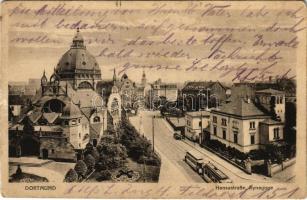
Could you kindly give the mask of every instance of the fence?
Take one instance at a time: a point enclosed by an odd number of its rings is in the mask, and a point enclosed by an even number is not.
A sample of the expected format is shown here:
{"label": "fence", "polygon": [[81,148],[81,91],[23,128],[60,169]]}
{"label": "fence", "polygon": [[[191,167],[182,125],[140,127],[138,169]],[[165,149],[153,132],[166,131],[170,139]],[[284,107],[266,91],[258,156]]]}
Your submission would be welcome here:
{"label": "fence", "polygon": [[280,164],[271,164],[271,162],[266,162],[267,171],[267,175],[270,177],[274,176],[276,173],[280,172],[293,165],[296,163],[296,159],[294,158],[292,158],[292,159],[284,161]]}

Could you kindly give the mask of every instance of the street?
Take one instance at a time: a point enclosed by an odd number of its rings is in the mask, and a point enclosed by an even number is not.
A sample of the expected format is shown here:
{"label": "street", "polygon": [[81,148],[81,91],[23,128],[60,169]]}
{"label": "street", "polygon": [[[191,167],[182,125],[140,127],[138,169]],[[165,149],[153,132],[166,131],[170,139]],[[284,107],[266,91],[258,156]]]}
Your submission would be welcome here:
{"label": "street", "polygon": [[159,182],[170,182],[187,181],[190,183],[196,183],[205,182],[190,166],[183,161],[186,152],[193,149],[198,151],[205,156],[203,157],[206,162],[211,162],[222,171],[235,183],[252,182],[256,183],[263,182],[272,182],[276,180],[257,174],[250,175],[246,173],[212,153],[202,148],[198,145],[186,139],[184,140],[175,140],[173,137],[173,131],[172,129],[163,118],[159,117],[159,112],[142,111],[139,115],[129,118],[130,121],[140,133],[145,135],[148,139],[152,141],[152,132],[153,128],[152,124],[153,120],[152,119],[155,114],[154,121],[154,141],[155,149],[161,157],[162,162]]}
{"label": "street", "polygon": [[[161,157],[162,163],[160,173],[160,177],[159,182],[181,182],[198,183],[205,182],[194,170],[183,161],[187,149],[183,148],[179,145],[180,141],[173,139],[173,135],[165,126],[162,119],[156,117],[154,121],[155,125],[154,129],[155,135],[155,149]],[[130,117],[129,120],[135,127],[139,131],[147,137],[152,143],[152,116],[158,113],[148,112],[142,112],[142,122],[140,122],[140,116]],[[140,123],[141,125],[142,128],[140,130]]]}

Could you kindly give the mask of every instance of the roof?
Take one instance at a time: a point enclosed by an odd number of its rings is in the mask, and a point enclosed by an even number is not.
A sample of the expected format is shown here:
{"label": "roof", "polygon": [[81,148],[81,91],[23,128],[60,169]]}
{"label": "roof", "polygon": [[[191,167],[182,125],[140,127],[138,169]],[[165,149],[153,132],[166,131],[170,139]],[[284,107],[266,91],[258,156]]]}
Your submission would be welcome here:
{"label": "roof", "polygon": [[97,123],[93,124],[90,124],[90,136],[92,139],[97,138],[99,138],[100,133],[103,127],[103,124],[101,123]]}
{"label": "roof", "polygon": [[199,159],[197,160],[203,159],[203,155],[198,151],[193,149],[186,152],[190,154],[193,156],[197,159]]}
{"label": "roof", "polygon": [[226,91],[226,89],[220,82],[216,81],[208,81],[210,82],[204,81],[194,81],[192,82],[187,82],[183,89],[182,88],[183,92],[185,90],[206,90],[207,88],[211,88],[213,85],[218,84],[220,84]]}
{"label": "roof", "polygon": [[282,125],[283,123],[284,122],[274,120],[272,119],[267,119],[265,120],[259,123],[261,123],[269,125]]}
{"label": "roof", "polygon": [[[67,77],[67,74],[74,74],[76,69],[77,70],[83,70],[82,73],[87,73],[87,74],[91,75],[93,74],[93,70],[95,70],[96,74],[101,74],[101,71],[99,66],[94,56],[89,53],[86,49],[83,43],[85,43],[84,42],[83,38],[78,30],[76,34],[73,39],[73,43],[70,49],[65,53],[63,55],[59,61],[56,68],[56,71],[60,77]],[[88,71],[84,72],[84,70]]]}
{"label": "roof", "polygon": [[256,93],[260,93],[271,94],[275,95],[273,94],[284,94],[284,92],[282,91],[277,90],[269,88],[270,89],[265,89],[256,91]]}
{"label": "roof", "polygon": [[72,89],[67,89],[69,90],[68,94],[72,100],[75,104],[79,104],[80,102],[80,106],[81,108],[86,107],[101,107],[103,103],[102,98],[98,93],[92,90],[78,90],[76,91],[71,88]]}
{"label": "roof", "polygon": [[63,110],[62,116],[60,117],[69,118],[74,118],[81,117],[81,112],[78,106],[77,106],[72,103],[68,103],[68,105],[67,103]]}
{"label": "roof", "polygon": [[232,101],[229,103],[223,104],[219,109],[215,109],[213,108],[211,112],[216,113],[223,113],[237,116],[242,117],[261,116],[268,116],[258,108],[257,107],[251,100],[249,102],[247,99],[241,98],[236,98],[236,99]]}
{"label": "roof", "polygon": [[97,62],[94,56],[89,53],[86,49],[78,48],[71,48],[65,53],[63,55],[59,61],[57,65],[56,69],[60,77],[62,73],[70,73],[68,72],[74,73],[74,70],[93,70],[93,69],[97,70],[97,73],[101,71]]}
{"label": "roof", "polygon": [[32,123],[36,123],[40,118],[42,115],[41,111],[39,110],[34,110],[30,112],[28,116]]}
{"label": "roof", "polygon": [[196,111],[194,112],[188,112],[185,114],[193,117],[210,116],[210,112],[208,111]]}
{"label": "roof", "polygon": [[185,124],[186,122],[184,117],[168,117],[168,118],[172,123],[174,126],[179,127],[185,126]]}
{"label": "roof", "polygon": [[50,113],[43,113],[43,117],[49,122],[47,123],[52,123],[58,118],[60,114],[58,113],[52,112]]}

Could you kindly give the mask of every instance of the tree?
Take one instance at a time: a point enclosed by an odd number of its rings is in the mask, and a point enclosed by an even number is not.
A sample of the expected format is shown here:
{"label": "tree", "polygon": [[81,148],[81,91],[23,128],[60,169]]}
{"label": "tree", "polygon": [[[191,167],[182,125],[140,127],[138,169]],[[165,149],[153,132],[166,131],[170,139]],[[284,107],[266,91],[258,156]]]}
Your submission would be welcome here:
{"label": "tree", "polygon": [[100,174],[96,180],[100,182],[100,181],[109,180],[111,179],[111,174],[109,170],[104,170],[100,172]]}
{"label": "tree", "polygon": [[85,151],[91,152],[93,149],[94,148],[92,144],[91,143],[87,143],[85,149]]}
{"label": "tree", "polygon": [[78,175],[83,178],[86,174],[87,172],[87,166],[84,161],[80,160],[78,160],[74,168]]}
{"label": "tree", "polygon": [[100,169],[112,169],[120,167],[122,167],[124,163],[127,156],[126,150],[124,146],[120,144],[105,143],[101,143],[101,149],[99,163],[98,161],[97,167]]}
{"label": "tree", "polygon": [[92,155],[97,163],[98,159],[99,161],[100,155],[98,151],[97,148],[94,148],[91,153],[90,155]]}
{"label": "tree", "polygon": [[71,169],[66,173],[65,177],[64,182],[76,182],[78,180],[78,176],[77,172],[73,169]]}
{"label": "tree", "polygon": [[86,165],[89,170],[93,170],[95,166],[95,164],[96,162],[94,157],[90,154],[88,154],[88,156],[87,154],[84,160],[84,161]]}

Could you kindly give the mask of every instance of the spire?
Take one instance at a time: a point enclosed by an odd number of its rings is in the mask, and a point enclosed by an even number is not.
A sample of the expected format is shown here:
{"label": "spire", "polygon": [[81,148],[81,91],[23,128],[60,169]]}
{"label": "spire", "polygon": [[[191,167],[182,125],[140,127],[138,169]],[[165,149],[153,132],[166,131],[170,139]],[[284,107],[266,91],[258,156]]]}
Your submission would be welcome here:
{"label": "spire", "polygon": [[47,79],[46,74],[44,69],[43,75],[41,79],[41,85],[43,85],[47,84]]}
{"label": "spire", "polygon": [[113,74],[113,83],[115,83],[117,78],[116,77],[116,71],[114,67]]}

